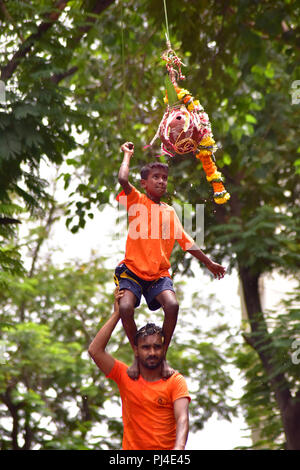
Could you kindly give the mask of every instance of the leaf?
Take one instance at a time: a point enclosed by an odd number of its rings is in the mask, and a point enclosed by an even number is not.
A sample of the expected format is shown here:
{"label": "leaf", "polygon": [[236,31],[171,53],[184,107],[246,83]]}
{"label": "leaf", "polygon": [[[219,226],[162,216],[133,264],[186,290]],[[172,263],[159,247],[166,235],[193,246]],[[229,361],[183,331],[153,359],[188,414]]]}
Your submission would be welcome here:
{"label": "leaf", "polygon": [[248,114],[246,114],[246,122],[251,123],[255,123],[253,124],[257,123],[257,119],[252,115]]}
{"label": "leaf", "polygon": [[176,104],[179,101],[178,98],[176,91],[172,82],[168,74],[165,79],[165,84],[167,92],[168,100],[169,105],[172,106]]}

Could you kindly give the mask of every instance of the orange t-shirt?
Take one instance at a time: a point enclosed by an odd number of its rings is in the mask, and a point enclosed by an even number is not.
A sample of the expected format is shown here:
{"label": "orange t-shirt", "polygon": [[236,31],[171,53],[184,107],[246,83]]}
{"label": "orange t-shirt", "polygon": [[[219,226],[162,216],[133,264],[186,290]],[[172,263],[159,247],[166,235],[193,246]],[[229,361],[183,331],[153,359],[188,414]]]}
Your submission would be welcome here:
{"label": "orange t-shirt", "polygon": [[107,377],[115,381],[118,385],[122,401],[122,414],[124,431],[123,435],[122,450],[172,450],[176,439],[176,425],[173,408],[174,401],[180,398],[190,398],[185,379],[182,375],[176,372],[167,380],[162,379],[154,382],[149,382],[143,379],[140,374],[138,380],[131,380],[127,374],[128,366],[116,359],[113,368]]}
{"label": "orange t-shirt", "polygon": [[176,239],[184,251],[190,249],[194,243],[193,238],[185,232],[175,211],[172,207],[162,201],[159,205],[132,186],[132,189],[128,197],[123,190],[117,197],[118,202],[127,208],[129,223],[125,257],[123,261],[131,271],[144,280],[154,280],[166,276],[170,277],[169,269],[170,267],[170,257]]}

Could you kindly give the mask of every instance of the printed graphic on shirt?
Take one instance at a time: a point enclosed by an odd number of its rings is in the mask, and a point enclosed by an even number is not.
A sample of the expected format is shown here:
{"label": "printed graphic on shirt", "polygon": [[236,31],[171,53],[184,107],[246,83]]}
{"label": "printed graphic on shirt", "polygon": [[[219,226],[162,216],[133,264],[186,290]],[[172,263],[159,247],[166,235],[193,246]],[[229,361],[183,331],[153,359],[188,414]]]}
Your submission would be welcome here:
{"label": "printed graphic on shirt", "polygon": [[157,400],[155,400],[158,405],[163,407],[169,404],[168,403],[168,402],[165,397],[161,396],[160,396],[155,399]]}

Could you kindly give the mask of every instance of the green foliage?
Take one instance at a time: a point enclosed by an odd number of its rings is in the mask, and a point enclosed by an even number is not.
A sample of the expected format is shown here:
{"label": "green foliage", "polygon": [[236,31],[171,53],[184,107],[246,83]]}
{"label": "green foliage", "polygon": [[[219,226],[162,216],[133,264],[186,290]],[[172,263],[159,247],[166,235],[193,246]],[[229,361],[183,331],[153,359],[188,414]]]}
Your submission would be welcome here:
{"label": "green foliage", "polygon": [[[2,326],[2,346],[0,390],[2,424],[8,416],[19,430],[14,441],[11,425],[2,427],[1,449],[31,448],[54,449],[82,449],[94,448],[89,443],[89,437],[93,436],[92,427],[99,423],[103,426],[110,420],[103,413],[102,408],[104,401],[113,393],[110,387],[106,387],[105,382],[87,356],[87,348],[95,333],[95,319],[100,318],[102,323],[110,312],[112,303],[112,295],[103,293],[99,304],[98,285],[100,279],[104,288],[108,274],[101,266],[101,260],[93,259],[87,267],[79,266],[77,270],[67,267],[58,269],[50,265],[48,269],[42,270],[33,278],[11,279],[10,288],[1,299],[2,316],[8,326]],[[106,445],[110,448],[115,445],[113,439]],[[102,446],[97,438],[95,449]],[[9,314],[5,309],[10,304]],[[20,324],[19,315],[24,319]],[[119,422],[119,434],[122,427]]]}
{"label": "green foliage", "polygon": [[18,205],[10,203],[0,203],[0,268],[1,266],[0,275],[0,287],[5,288],[7,283],[6,278],[7,273],[14,274],[20,274],[23,270],[19,250],[15,243],[14,236],[14,226],[19,223],[19,220],[14,218],[14,215],[22,212],[22,209]]}

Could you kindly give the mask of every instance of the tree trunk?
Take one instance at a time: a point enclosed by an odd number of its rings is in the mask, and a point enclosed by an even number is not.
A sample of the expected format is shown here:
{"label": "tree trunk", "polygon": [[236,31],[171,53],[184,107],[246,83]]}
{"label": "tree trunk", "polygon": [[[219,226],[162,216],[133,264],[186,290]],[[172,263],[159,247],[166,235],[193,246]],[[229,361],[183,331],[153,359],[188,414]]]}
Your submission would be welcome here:
{"label": "tree trunk", "polygon": [[281,373],[275,374],[274,358],[276,358],[276,349],[272,343],[272,339],[268,331],[261,304],[259,290],[259,280],[260,274],[253,273],[249,268],[239,265],[239,273],[243,289],[244,299],[251,330],[251,335],[244,335],[246,340],[255,350],[259,356],[265,371],[269,379],[270,385],[275,394],[276,399],[281,415],[284,431],[286,438],[286,450],[300,450],[300,397],[293,398],[290,391],[289,384],[285,376]]}
{"label": "tree trunk", "polygon": [[291,399],[289,404],[284,412],[284,418],[286,441],[286,450],[300,450],[300,407],[299,396],[297,402],[296,399]]}

